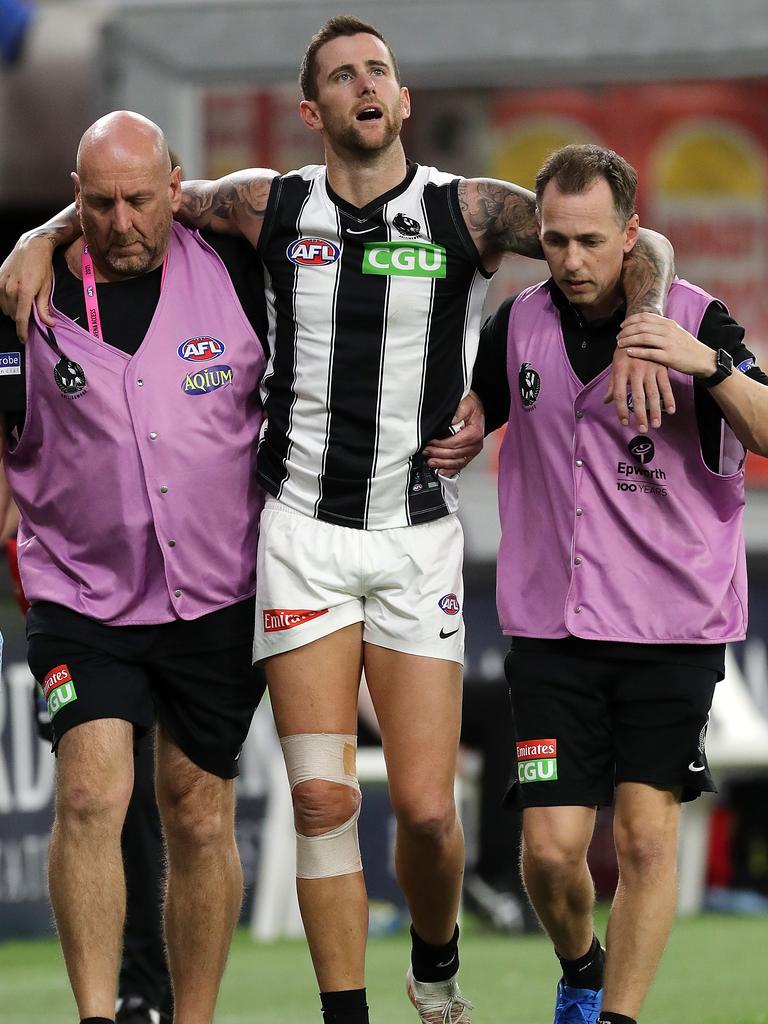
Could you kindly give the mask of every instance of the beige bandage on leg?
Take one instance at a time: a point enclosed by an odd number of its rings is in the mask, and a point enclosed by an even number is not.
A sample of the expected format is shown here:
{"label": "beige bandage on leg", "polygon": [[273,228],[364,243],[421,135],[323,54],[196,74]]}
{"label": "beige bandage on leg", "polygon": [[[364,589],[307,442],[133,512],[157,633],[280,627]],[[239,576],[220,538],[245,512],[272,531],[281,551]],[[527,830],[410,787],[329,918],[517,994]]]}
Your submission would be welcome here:
{"label": "beige bandage on leg", "polygon": [[[361,794],[356,774],[356,757],[357,739],[356,735],[321,733],[317,734],[297,734],[284,737],[281,742],[291,790],[301,783],[313,780],[323,780],[348,786]],[[297,832],[297,878],[323,878],[352,873],[362,870],[357,830],[360,807],[359,801],[356,811],[345,821],[328,832],[315,836],[304,836]]]}

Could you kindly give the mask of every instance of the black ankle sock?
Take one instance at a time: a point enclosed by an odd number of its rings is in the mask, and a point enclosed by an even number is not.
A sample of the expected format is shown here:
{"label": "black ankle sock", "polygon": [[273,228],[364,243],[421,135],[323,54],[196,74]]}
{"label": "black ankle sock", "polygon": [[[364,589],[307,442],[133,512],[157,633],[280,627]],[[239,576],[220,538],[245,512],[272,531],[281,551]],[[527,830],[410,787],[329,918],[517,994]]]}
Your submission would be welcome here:
{"label": "black ankle sock", "polygon": [[635,1019],[622,1014],[609,1011],[601,1012],[596,1023],[597,1024],[637,1024]]}
{"label": "black ankle sock", "polygon": [[570,961],[558,956],[560,961],[566,985],[577,988],[590,989],[597,991],[602,988],[604,971],[605,954],[596,936],[593,936],[593,940],[588,952],[578,959]]}
{"label": "black ankle sock", "polygon": [[369,1024],[368,1008],[366,1000],[366,988],[360,989],[325,992],[321,992],[320,995],[324,1024]]}
{"label": "black ankle sock", "polygon": [[411,958],[413,973],[416,980],[424,982],[439,982],[448,980],[456,974],[459,968],[459,958],[458,949],[459,929],[457,924],[451,939],[447,944],[440,946],[431,945],[423,941],[411,926],[412,949]]}
{"label": "black ankle sock", "polygon": [[115,1024],[114,1019],[115,1018],[92,1017],[81,1019],[80,1024]]}

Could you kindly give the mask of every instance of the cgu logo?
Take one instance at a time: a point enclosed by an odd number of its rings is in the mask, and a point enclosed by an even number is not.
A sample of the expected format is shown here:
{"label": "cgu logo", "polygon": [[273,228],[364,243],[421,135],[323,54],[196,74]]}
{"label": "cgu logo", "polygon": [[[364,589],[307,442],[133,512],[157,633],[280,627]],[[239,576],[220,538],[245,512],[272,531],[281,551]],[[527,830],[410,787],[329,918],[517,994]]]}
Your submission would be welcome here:
{"label": "cgu logo", "polygon": [[222,356],[225,351],[224,343],[212,337],[202,336],[186,340],[178,347],[177,352],[181,358],[190,361],[204,361]]}
{"label": "cgu logo", "polygon": [[518,765],[518,778],[520,783],[535,782],[539,781],[544,782],[557,780],[557,758],[549,758],[547,759],[542,759],[522,761]]}
{"label": "cgu logo", "polygon": [[222,365],[220,366],[206,367],[205,369],[186,375],[181,386],[185,394],[197,395],[210,393],[233,384],[233,372],[230,366]]}
{"label": "cgu logo", "polygon": [[417,242],[405,244],[401,242],[370,242],[365,245],[362,268],[363,274],[408,277],[435,278],[445,278],[447,264],[445,247],[439,245]]}
{"label": "cgu logo", "polygon": [[48,698],[48,708],[50,717],[53,718],[62,707],[77,699],[77,696],[74,685],[71,681],[66,683],[61,684],[51,692]]}
{"label": "cgu logo", "polygon": [[449,615],[455,615],[459,613],[460,609],[460,604],[456,595],[452,593],[445,595],[438,602],[439,606],[443,612]]}
{"label": "cgu logo", "polygon": [[300,238],[289,245],[286,251],[288,258],[295,264],[302,266],[326,266],[334,263],[340,258],[340,249],[333,243],[327,240],[318,238]]}

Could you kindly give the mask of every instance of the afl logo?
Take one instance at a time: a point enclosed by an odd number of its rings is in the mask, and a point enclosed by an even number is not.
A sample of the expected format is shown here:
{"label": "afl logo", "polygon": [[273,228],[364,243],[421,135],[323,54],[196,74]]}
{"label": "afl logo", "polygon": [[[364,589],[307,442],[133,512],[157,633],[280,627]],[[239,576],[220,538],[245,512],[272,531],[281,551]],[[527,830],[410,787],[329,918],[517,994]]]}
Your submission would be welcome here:
{"label": "afl logo", "polygon": [[455,615],[459,613],[460,609],[459,601],[456,595],[451,593],[445,595],[439,600],[438,605],[445,614],[450,615]]}
{"label": "afl logo", "polygon": [[519,374],[519,389],[522,403],[525,408],[530,408],[534,406],[540,394],[541,380],[537,371],[528,362],[523,362],[520,367]]}
{"label": "afl logo", "polygon": [[653,442],[648,436],[637,435],[628,442],[628,449],[633,458],[638,462],[642,464],[648,463],[652,461],[655,455],[655,447]]}
{"label": "afl logo", "polygon": [[286,251],[289,260],[299,266],[326,266],[334,263],[340,258],[340,249],[333,243],[325,239],[317,238],[300,238],[289,245]]}
{"label": "afl logo", "polygon": [[222,356],[225,351],[224,343],[212,337],[202,336],[186,340],[178,347],[177,352],[180,357],[188,361],[205,361]]}

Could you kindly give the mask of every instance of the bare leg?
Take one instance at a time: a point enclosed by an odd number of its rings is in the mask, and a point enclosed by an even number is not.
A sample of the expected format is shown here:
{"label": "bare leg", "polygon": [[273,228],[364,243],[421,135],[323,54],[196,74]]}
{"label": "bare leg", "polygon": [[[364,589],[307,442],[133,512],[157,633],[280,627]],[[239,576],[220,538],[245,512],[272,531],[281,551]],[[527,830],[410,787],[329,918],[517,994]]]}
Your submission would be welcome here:
{"label": "bare leg", "polygon": [[169,967],[173,984],[175,1005],[174,1019],[182,1024],[211,1024],[213,1014],[234,928],[237,922],[242,895],[242,871],[234,833],[234,780],[225,780],[202,770],[187,758],[162,731],[158,729],[157,748],[157,785],[158,801],[166,835],[168,862],[165,920]]}
{"label": "bare leg", "polygon": [[[357,734],[357,698],[361,673],[362,647],[362,624],[355,623],[301,648],[271,657],[266,663],[269,691],[278,732],[281,737],[303,733]],[[325,878],[297,878],[297,888],[302,918],[320,991],[331,992],[363,988],[368,921],[367,897],[362,871]],[[328,832],[348,819],[358,806],[358,793],[347,786],[322,780],[312,780],[298,784],[293,791],[296,831],[303,836],[315,836]]]}
{"label": "bare leg", "polygon": [[559,956],[569,960],[578,959],[588,951],[593,939],[594,886],[586,861],[586,855],[595,824],[595,810],[589,806],[527,807],[523,813],[523,836],[522,873],[528,894],[542,924],[552,941]]}
{"label": "bare leg", "polygon": [[620,876],[608,924],[606,969],[603,1000],[604,1009],[636,1018],[648,992],[673,923],[677,898],[677,844],[680,806],[678,793],[659,789],[638,783],[623,783],[618,786],[614,828]]}
{"label": "bare leg", "polygon": [[122,720],[104,719],[78,725],[63,735],[57,752],[56,815],[49,851],[49,882],[50,896],[69,977],[81,1017],[99,1016],[109,1018],[114,1015],[116,984],[120,960],[125,909],[125,887],[120,839],[123,822],[133,784],[133,725]]}
{"label": "bare leg", "polygon": [[464,842],[453,794],[461,715],[461,666],[454,662],[405,654],[367,643],[365,647],[365,675],[380,725],[392,804],[397,819],[396,864],[398,878],[410,910],[415,932],[430,945],[445,945],[453,937],[458,911],[464,862]]}

